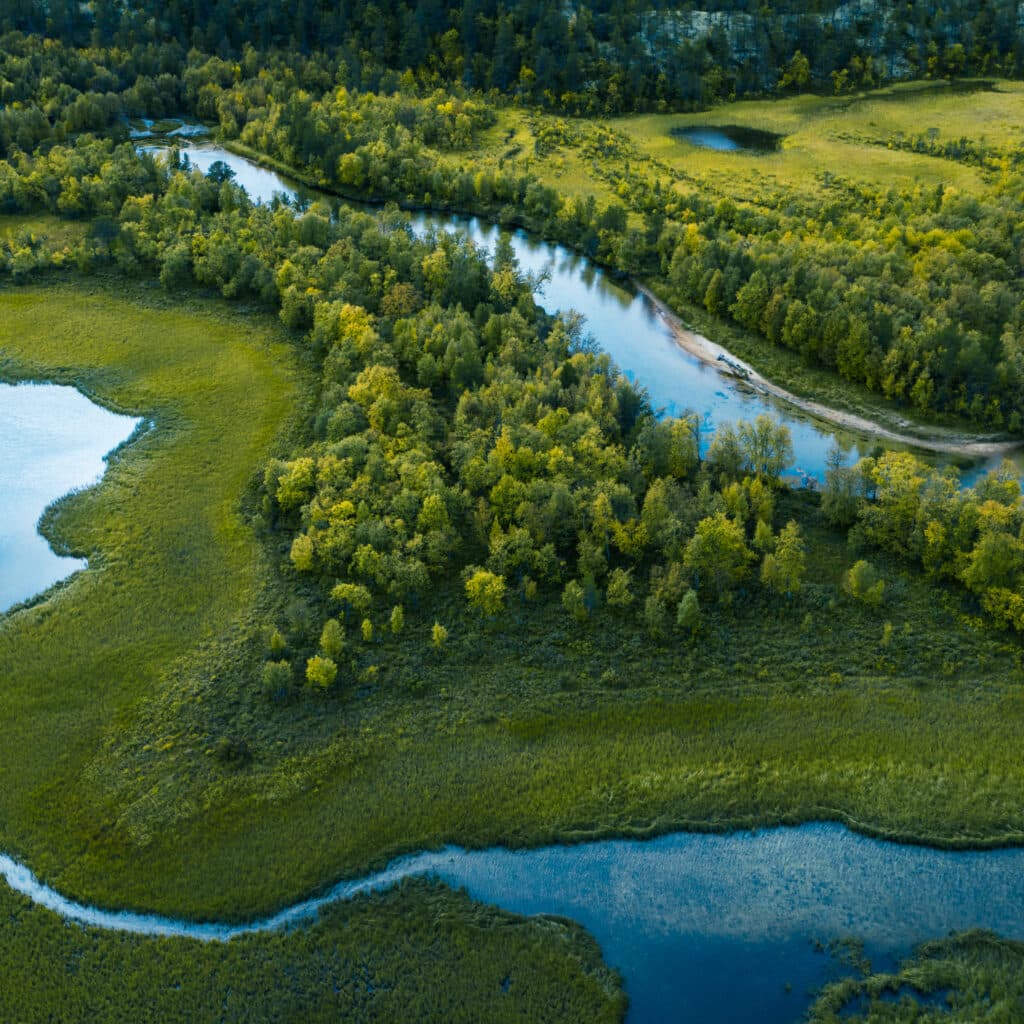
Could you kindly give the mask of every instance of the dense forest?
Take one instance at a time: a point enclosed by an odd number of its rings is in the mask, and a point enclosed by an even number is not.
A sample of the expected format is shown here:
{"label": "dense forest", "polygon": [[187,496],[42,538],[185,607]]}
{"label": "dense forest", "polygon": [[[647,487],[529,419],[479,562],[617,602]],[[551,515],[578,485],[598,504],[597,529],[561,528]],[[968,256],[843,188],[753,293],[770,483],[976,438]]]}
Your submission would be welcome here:
{"label": "dense forest", "polygon": [[704,104],[725,98],[818,86],[839,91],[873,86],[890,79],[940,75],[1019,74],[1024,60],[1015,0],[914,2],[896,7],[870,0],[761,4],[743,2],[673,3],[658,0],[606,1],[568,7],[529,0],[517,3],[482,0],[453,4],[434,0],[400,3],[247,0],[210,3],[97,0],[87,6],[74,0],[6,0],[0,7],[0,28],[46,33],[70,43],[131,49],[158,43],[168,55],[194,48],[235,62],[248,51],[329,52],[346,87],[390,93],[406,72],[428,87],[445,86],[512,94],[524,101],[586,114]]}

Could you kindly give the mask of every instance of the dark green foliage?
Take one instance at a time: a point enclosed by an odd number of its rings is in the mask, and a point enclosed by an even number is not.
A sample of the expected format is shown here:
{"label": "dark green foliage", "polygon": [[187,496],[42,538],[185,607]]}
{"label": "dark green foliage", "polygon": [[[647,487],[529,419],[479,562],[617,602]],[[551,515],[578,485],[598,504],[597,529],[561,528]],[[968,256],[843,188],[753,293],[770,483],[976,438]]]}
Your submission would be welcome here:
{"label": "dark green foliage", "polygon": [[568,1022],[614,1024],[622,1019],[625,1003],[617,975],[603,965],[597,945],[572,923],[547,919],[524,920],[471,902],[467,896],[424,881],[408,881],[391,891],[326,908],[316,923],[273,934],[245,936],[227,943],[131,936],[66,925],[58,916],[4,890],[0,894],[0,962],[5,980],[0,989],[0,1019],[29,1024],[53,1021],[107,1024],[123,1021],[195,1022],[370,1021],[475,1022]]}

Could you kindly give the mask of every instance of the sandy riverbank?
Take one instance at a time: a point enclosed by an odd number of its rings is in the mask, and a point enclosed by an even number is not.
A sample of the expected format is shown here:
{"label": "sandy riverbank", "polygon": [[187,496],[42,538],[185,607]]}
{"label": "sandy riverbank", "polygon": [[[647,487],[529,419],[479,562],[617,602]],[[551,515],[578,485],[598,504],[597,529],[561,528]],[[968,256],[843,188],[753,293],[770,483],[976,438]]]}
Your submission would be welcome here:
{"label": "sandy riverbank", "polygon": [[793,394],[762,376],[751,366],[711,340],[688,329],[676,315],[646,286],[638,285],[639,291],[652,303],[680,346],[701,361],[719,370],[723,369],[722,355],[732,364],[743,368],[748,375],[744,382],[753,389],[786,402],[814,417],[843,428],[878,439],[928,451],[980,459],[1011,454],[1023,447],[1020,442],[981,436],[971,437],[934,427],[929,434],[905,433],[886,427],[858,415],[829,407]]}

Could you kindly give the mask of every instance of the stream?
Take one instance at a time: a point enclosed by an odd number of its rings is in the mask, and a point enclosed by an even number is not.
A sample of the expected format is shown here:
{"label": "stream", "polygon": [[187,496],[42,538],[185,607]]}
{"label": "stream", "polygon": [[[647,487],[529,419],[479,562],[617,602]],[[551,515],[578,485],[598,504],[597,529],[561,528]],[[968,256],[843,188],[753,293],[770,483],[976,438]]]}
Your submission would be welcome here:
{"label": "stream", "polygon": [[836,824],[814,823],[801,826],[719,834],[676,833],[649,840],[610,840],[516,851],[500,848],[471,851],[450,847],[400,858],[378,873],[336,885],[322,896],[298,903],[269,918],[242,925],[192,923],[153,915],[106,911],[73,902],[38,882],[27,868],[0,855],[0,872],[12,888],[67,919],[87,926],[146,935],[226,941],[257,931],[292,927],[315,920],[320,907],[391,886],[405,878],[430,875],[480,900],[522,915],[557,914],[578,921],[597,939],[607,962],[622,972],[630,999],[629,1024],[679,1022],[792,1024],[808,1009],[813,990],[850,969],[826,947],[854,935],[876,966],[889,965],[921,941],[971,927],[985,927],[1024,940],[1024,848],[955,852],[869,839]]}

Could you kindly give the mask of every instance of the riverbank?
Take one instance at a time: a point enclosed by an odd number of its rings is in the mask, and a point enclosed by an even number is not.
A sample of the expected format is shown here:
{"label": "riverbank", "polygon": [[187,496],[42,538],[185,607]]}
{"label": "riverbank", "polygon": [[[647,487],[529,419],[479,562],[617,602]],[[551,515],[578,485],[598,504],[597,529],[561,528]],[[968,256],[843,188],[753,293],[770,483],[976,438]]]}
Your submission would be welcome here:
{"label": "riverbank", "polygon": [[[752,366],[722,346],[689,329],[677,314],[645,284],[636,281],[637,289],[651,302],[681,348],[721,373],[734,377],[750,388],[778,399],[822,421],[882,442],[894,443],[923,451],[954,455],[972,459],[988,459],[1003,455],[1008,456],[1022,450],[1022,442],[1001,439],[997,436],[967,437],[940,427],[932,428],[930,436],[915,432],[901,432],[858,415],[798,396],[766,378]],[[909,428],[912,424],[905,420],[904,427]]]}
{"label": "riverbank", "polygon": [[[799,395],[770,379],[726,347],[687,327],[677,313],[645,282],[632,278],[628,283],[650,302],[681,348],[725,377],[754,392],[779,400],[822,423],[859,436],[869,443],[895,444],[923,452],[950,456],[964,460],[990,460],[1019,453],[1024,449],[1022,442],[997,435],[974,435],[946,426],[917,423],[893,413],[891,424]],[[282,175],[282,186],[291,187],[289,180],[347,202],[382,204],[380,199],[342,194],[290,167],[235,140],[228,140],[222,143],[225,150],[259,167]],[[429,208],[419,204],[402,204],[402,208],[414,215],[473,218],[479,215],[471,210],[453,214],[450,210]],[[603,272],[615,276],[614,268],[601,267]],[[741,375],[731,371],[729,366],[741,368]],[[545,239],[553,245],[561,244],[558,239]],[[513,221],[508,227],[513,231],[519,224]],[[853,389],[853,385],[841,381],[846,389]]]}

